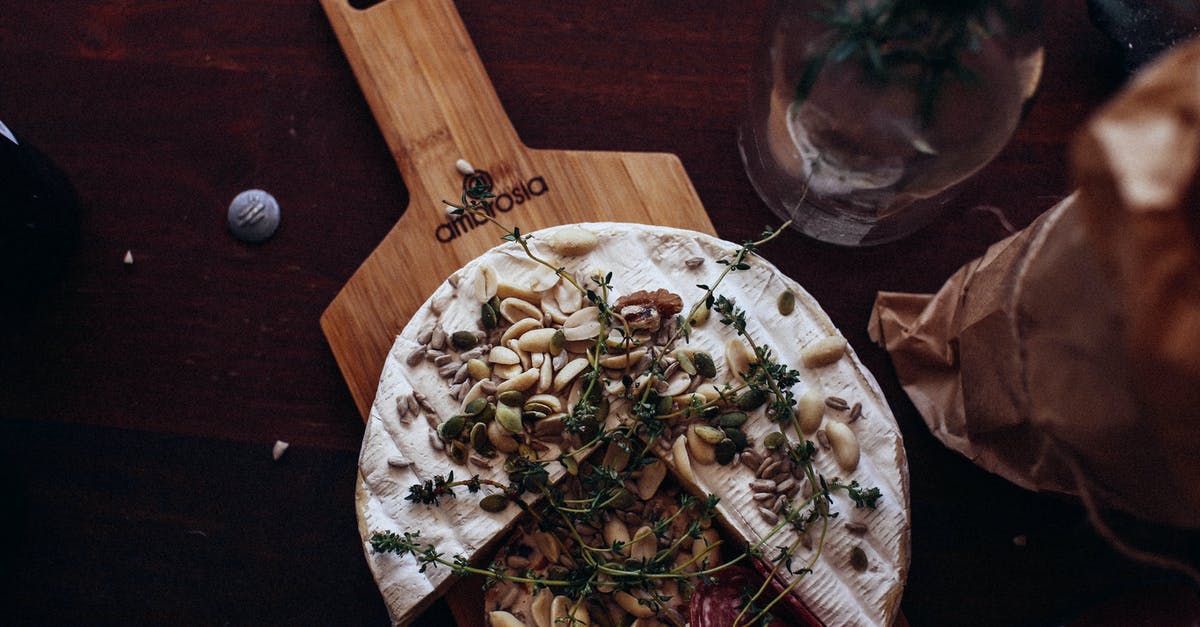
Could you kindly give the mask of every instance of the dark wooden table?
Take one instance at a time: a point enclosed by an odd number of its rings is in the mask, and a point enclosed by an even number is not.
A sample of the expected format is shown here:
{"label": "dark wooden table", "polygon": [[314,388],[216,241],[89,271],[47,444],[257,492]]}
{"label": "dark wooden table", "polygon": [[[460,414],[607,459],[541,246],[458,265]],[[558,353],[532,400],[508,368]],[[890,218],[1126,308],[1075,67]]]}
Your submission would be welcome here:
{"label": "dark wooden table", "polygon": [[[384,624],[387,615],[362,558],[351,496],[362,423],[317,324],[321,311],[406,208],[406,189],[316,0],[215,2],[77,1],[48,4],[0,0],[0,120],[55,160],[72,179],[82,204],[82,242],[64,274],[0,332],[0,458],[4,492],[1,606],[7,624],[120,623],[273,624]],[[1083,0],[1047,1],[1046,66],[1041,87],[1010,147],[964,188],[954,214],[902,242],[868,250],[841,250],[788,234],[764,254],[815,294],[878,378],[904,431],[912,476],[913,557],[903,609],[912,625],[1042,625],[1171,616],[1200,604],[1167,575],[1123,559],[1093,534],[1079,506],[1055,497],[1028,493],[980,470],[933,439],[897,383],[886,354],[867,339],[866,324],[876,290],[934,291],[955,269],[1007,234],[995,210],[1019,229],[1070,191],[1064,148],[1075,129],[1124,79],[1115,49],[1088,22]],[[515,127],[530,147],[662,151],[679,154],[722,237],[742,241],[776,220],[752,193],[733,140],[765,2],[576,2],[463,0],[459,9]],[[282,204],[283,226],[260,246],[238,243],[225,228],[225,210],[235,194],[253,186],[271,191]],[[292,444],[278,463],[270,455],[276,439]],[[448,622],[444,606],[425,617],[428,625]]]}

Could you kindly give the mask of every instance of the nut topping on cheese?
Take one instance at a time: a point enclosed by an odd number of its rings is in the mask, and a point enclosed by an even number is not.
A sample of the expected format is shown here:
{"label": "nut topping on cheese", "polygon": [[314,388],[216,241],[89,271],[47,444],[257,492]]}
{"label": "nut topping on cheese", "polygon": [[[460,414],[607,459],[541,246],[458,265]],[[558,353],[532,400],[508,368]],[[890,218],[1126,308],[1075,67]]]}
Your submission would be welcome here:
{"label": "nut topping on cheese", "polygon": [[[687,600],[704,576],[720,578],[725,569],[757,564],[778,587],[763,586],[738,616],[739,624],[755,624],[780,592],[797,598],[825,624],[888,625],[896,614],[907,568],[909,533],[907,469],[898,430],[875,383],[807,292],[752,253],[761,242],[737,246],[701,234],[668,228],[599,223],[522,234],[514,229],[501,245],[463,267],[414,315],[390,352],[367,428],[360,462],[359,515],[369,562],[396,622],[410,622],[458,573],[484,573],[493,583],[488,609],[495,624],[540,625],[550,614],[591,622],[591,617],[679,624],[687,620]],[[516,526],[519,530],[494,563],[491,550]],[[778,294],[787,292],[795,306],[776,307]],[[837,410],[824,400],[845,399]]]}

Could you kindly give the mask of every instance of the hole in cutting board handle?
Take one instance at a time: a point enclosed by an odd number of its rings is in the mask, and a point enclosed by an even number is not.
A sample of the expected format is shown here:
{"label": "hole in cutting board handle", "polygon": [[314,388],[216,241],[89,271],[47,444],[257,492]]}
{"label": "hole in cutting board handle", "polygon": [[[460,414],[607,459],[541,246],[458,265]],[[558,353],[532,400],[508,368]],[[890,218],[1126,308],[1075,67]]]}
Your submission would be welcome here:
{"label": "hole in cutting board handle", "polygon": [[353,8],[359,10],[365,10],[380,4],[387,0],[348,0],[348,4]]}

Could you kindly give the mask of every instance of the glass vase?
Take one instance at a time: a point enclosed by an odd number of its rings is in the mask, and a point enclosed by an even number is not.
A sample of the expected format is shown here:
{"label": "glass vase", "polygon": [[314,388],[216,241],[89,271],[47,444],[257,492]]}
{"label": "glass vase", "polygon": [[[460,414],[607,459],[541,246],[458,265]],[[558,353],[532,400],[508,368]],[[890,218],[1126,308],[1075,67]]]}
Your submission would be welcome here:
{"label": "glass vase", "polygon": [[751,80],[749,105],[738,134],[739,149],[750,181],[769,208],[802,232],[821,241],[848,246],[876,245],[902,238],[930,222],[949,208],[952,187],[990,162],[1010,139],[1040,76],[1042,52],[1038,39],[1036,6],[1033,2],[972,0],[778,0],[772,5]]}

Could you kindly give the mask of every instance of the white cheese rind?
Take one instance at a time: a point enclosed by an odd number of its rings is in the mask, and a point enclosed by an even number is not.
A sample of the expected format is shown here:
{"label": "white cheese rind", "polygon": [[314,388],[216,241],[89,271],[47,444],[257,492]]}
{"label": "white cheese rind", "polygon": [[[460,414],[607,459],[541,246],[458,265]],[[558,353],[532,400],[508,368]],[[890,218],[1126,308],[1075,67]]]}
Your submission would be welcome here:
{"label": "white cheese rind", "polygon": [[[798,588],[800,597],[814,614],[830,625],[889,625],[896,615],[909,560],[908,472],[898,428],[876,382],[851,351],[835,364],[809,370],[802,366],[799,351],[813,340],[839,333],[815,301],[800,286],[763,260],[752,256],[749,270],[730,273],[717,290],[747,309],[748,330],[757,342],[773,347],[778,360],[802,372],[796,395],[813,385],[831,395],[862,403],[864,418],[851,424],[863,452],[859,465],[852,474],[841,471],[827,451],[817,457],[816,469],[828,478],[839,477],[879,488],[883,494],[877,510],[856,509],[846,497],[838,496],[833,509],[841,514],[831,525],[820,560]],[[495,269],[500,282],[549,290],[554,284],[553,272],[527,258],[515,243],[495,247],[459,270],[416,312],[390,351],[367,426],[360,461],[359,517],[368,561],[395,621],[410,621],[448,582],[449,570],[443,567],[419,572],[414,559],[372,554],[366,540],[372,532],[420,529],[422,540],[435,543],[443,554],[473,556],[510,526],[518,511],[514,506],[499,514],[485,514],[477,507],[478,494],[444,500],[439,508],[403,501],[409,485],[455,469],[456,478],[472,475],[479,469],[457,466],[429,444],[427,421],[420,417],[406,424],[400,421],[394,399],[415,389],[424,393],[443,419],[457,411],[458,403],[449,398],[449,386],[429,363],[405,364],[421,333],[439,322],[446,330],[477,329],[480,310],[473,283],[485,265]],[[682,296],[686,312],[703,293],[695,284],[711,284],[725,267],[714,262],[732,255],[738,246],[703,234],[671,228],[609,223],[580,225],[598,236],[596,248],[583,257],[559,259],[545,241],[554,228],[534,233],[530,245],[536,253],[583,277],[597,271],[612,273],[610,301],[638,290],[668,289]],[[752,543],[771,528],[752,507],[748,485],[754,472],[739,464],[725,466],[692,464],[701,487],[722,497],[718,510],[729,526]],[[693,330],[687,347],[711,353],[724,377],[724,343],[736,335],[713,317]],[[752,442],[776,427],[758,412],[745,429]],[[776,297],[787,288],[797,295],[795,311],[784,318],[775,307]],[[868,556],[869,568],[860,574],[849,566],[848,551],[859,545]],[[851,535],[843,526],[844,519],[865,523],[869,530],[864,536]],[[403,470],[388,466],[387,459],[398,454],[414,463]],[[683,261],[697,256],[707,261],[689,270]],[[844,418],[845,412],[826,411],[826,420]],[[773,546],[795,537],[772,539]]]}

